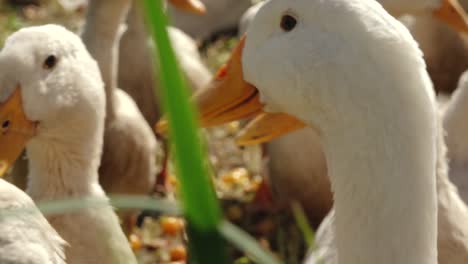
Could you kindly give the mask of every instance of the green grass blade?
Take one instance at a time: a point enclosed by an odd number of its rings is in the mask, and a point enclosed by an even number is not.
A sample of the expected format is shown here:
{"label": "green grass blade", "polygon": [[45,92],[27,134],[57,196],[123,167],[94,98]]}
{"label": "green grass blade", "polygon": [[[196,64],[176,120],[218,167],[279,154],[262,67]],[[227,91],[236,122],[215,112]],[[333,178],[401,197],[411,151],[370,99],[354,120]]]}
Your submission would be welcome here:
{"label": "green grass blade", "polygon": [[315,234],[313,230],[308,221],[302,206],[296,201],[295,201],[291,204],[294,217],[303,235],[308,247],[311,248],[314,244],[315,238]]}
{"label": "green grass blade", "polygon": [[[146,196],[137,196],[117,195],[110,197],[111,205],[119,209],[129,209],[152,210],[171,215],[178,215],[181,213],[177,203],[165,200],[151,198]],[[101,198],[91,198],[77,198],[43,202],[38,203],[37,206],[44,215],[63,214],[63,213],[74,212],[83,209],[104,207],[108,206],[107,201]]]}
{"label": "green grass blade", "polygon": [[[44,215],[49,216],[58,214],[73,213],[85,209],[93,208],[96,209],[108,207],[109,203],[106,199],[91,197],[84,197],[82,198],[74,198],[59,200],[40,202],[30,207],[7,210],[10,214],[26,214],[37,211],[36,206]],[[177,203],[168,200],[156,199],[145,196],[135,196],[119,195],[110,197],[111,205],[119,209],[130,209],[151,210],[163,213],[169,215],[180,215],[181,212]]]}
{"label": "green grass blade", "polygon": [[224,237],[232,243],[239,249],[243,251],[253,258],[256,263],[265,264],[280,264],[282,263],[271,254],[267,251],[260,247],[260,245],[247,233],[236,226],[227,221],[223,221],[219,228],[220,233],[222,233]]}
{"label": "green grass blade", "polygon": [[166,27],[167,23],[167,18],[163,12],[161,0],[143,0],[145,13],[147,17],[149,29],[153,36],[157,52],[162,86],[161,93],[164,108],[166,111],[169,124],[169,134],[174,147],[174,157],[177,175],[180,181],[180,193],[184,214],[188,222],[188,231],[190,238],[190,255],[192,262],[202,264],[220,264],[227,263],[225,241],[216,230],[221,221],[222,215],[213,186],[206,167],[205,156],[198,134],[194,108],[189,99],[189,94],[178,66],[174,52],[171,46]]}

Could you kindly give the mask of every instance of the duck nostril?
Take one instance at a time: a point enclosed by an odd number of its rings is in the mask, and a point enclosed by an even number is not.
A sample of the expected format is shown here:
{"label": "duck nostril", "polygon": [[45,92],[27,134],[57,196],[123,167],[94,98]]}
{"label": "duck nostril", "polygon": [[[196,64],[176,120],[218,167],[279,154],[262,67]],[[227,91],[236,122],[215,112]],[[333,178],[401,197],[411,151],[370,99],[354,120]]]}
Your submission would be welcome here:
{"label": "duck nostril", "polygon": [[2,124],[2,128],[5,129],[9,128],[11,123],[10,120],[5,120]]}
{"label": "duck nostril", "polygon": [[6,161],[2,160],[0,160],[0,177],[4,175],[7,171],[8,168],[7,163]]}

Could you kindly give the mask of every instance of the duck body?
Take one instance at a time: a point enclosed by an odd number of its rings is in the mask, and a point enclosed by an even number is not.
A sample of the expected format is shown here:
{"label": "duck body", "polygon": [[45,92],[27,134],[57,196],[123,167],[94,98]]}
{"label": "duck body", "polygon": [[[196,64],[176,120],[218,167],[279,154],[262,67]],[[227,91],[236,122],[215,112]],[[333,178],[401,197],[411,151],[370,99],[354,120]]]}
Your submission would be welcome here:
{"label": "duck body", "polygon": [[[29,160],[28,187],[27,192],[35,202],[77,198],[91,199],[102,202],[100,207],[81,210],[77,212],[59,214],[48,218],[51,224],[70,246],[66,248],[67,263],[136,263],[136,260],[120,227],[118,219],[109,203],[105,194],[98,182],[98,169],[102,152],[105,114],[105,94],[98,66],[87,51],[80,38],[62,27],[54,25],[48,25],[21,29],[9,37],[0,56],[1,80],[6,88],[0,91],[0,99],[11,98],[12,90],[16,96],[20,92],[23,103],[19,105],[29,123],[34,124],[28,128],[30,136],[24,140]],[[7,150],[11,148],[6,142]]]}
{"label": "duck body", "polygon": [[0,179],[0,208],[1,212],[0,221],[0,231],[2,235],[0,237],[0,262],[6,264],[65,264],[65,255],[64,250],[66,243],[38,210],[30,197],[12,184]]}

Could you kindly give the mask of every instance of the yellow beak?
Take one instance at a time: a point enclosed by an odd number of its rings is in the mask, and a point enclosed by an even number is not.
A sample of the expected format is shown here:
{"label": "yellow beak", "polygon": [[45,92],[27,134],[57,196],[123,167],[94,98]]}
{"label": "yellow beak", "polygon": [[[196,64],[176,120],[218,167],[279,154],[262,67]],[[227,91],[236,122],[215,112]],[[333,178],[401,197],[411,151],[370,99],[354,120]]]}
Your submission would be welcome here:
{"label": "yellow beak", "polygon": [[[233,51],[227,65],[221,68],[215,78],[208,87],[195,94],[194,99],[199,108],[200,114],[200,122],[203,127],[215,126],[240,119],[249,118],[259,115],[261,115],[244,129],[239,140],[239,144],[255,144],[271,140],[275,138],[298,129],[302,128],[306,125],[295,118],[285,114],[271,114],[262,112],[263,106],[259,99],[258,90],[252,85],[246,82],[243,77],[242,60],[242,53],[246,38],[242,38],[240,42]],[[159,133],[165,133],[167,129],[167,124],[164,119],[157,124],[156,128]]]}
{"label": "yellow beak", "polygon": [[206,8],[202,2],[198,0],[170,0],[171,3],[176,7],[182,10],[196,14],[201,15],[206,13]]}
{"label": "yellow beak", "polygon": [[16,160],[24,148],[27,142],[35,133],[36,127],[36,123],[28,120],[25,115],[23,109],[21,91],[19,86],[5,102],[0,104],[0,177],[4,175],[9,168]]}
{"label": "yellow beak", "polygon": [[442,5],[438,9],[433,12],[434,16],[443,21],[456,30],[460,32],[468,33],[468,22],[467,15],[463,8],[457,0],[442,0]]}

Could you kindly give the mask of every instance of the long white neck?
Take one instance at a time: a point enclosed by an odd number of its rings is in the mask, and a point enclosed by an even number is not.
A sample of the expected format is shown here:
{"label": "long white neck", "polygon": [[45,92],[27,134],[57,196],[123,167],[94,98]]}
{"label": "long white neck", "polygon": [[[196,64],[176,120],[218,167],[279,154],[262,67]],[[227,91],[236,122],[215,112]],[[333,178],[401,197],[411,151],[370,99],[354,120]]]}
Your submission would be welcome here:
{"label": "long white neck", "polygon": [[[437,257],[436,240],[437,217],[435,171],[436,157],[436,125],[432,102],[425,95],[418,96],[416,89],[400,89],[404,91],[401,95],[385,97],[383,101],[376,100],[375,108],[368,104],[355,107],[362,109],[343,114],[343,121],[338,123],[344,126],[324,131],[324,146],[334,195],[336,210],[336,237],[339,263],[355,264],[436,263]],[[418,101],[404,99],[409,96]]]}
{"label": "long white neck", "polygon": [[131,5],[131,0],[92,0],[89,4],[85,27],[82,36],[83,41],[91,55],[95,58],[98,63],[106,89],[107,113],[107,120],[112,119],[115,114],[114,105],[114,95],[113,91],[117,86],[118,54],[120,38],[123,32],[121,26],[124,22]]}
{"label": "long white neck", "polygon": [[27,154],[29,158],[28,193],[35,201],[40,200],[47,200],[76,197],[80,197],[93,194],[102,193],[101,188],[98,183],[98,170],[102,149],[103,125],[95,121],[93,116],[84,114],[82,118],[88,120],[78,120],[62,121],[60,127],[55,128],[49,127],[43,129],[46,131],[29,142],[27,148]]}

